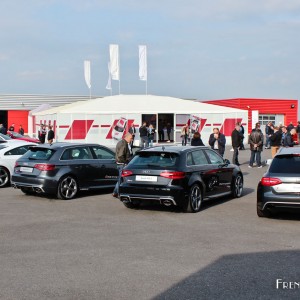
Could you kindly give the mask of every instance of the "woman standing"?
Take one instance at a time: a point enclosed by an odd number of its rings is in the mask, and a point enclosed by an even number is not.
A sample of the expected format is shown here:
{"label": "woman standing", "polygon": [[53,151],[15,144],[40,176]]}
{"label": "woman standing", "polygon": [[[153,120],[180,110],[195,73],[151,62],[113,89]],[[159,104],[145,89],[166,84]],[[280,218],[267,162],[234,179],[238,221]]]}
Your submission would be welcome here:
{"label": "woman standing", "polygon": [[152,124],[150,124],[148,130],[148,142],[150,147],[153,147],[153,143],[154,139],[155,130]]}
{"label": "woman standing", "polygon": [[182,146],[186,146],[187,142],[187,140],[189,133],[189,126],[190,125],[186,124],[182,127],[181,131],[182,145]]}

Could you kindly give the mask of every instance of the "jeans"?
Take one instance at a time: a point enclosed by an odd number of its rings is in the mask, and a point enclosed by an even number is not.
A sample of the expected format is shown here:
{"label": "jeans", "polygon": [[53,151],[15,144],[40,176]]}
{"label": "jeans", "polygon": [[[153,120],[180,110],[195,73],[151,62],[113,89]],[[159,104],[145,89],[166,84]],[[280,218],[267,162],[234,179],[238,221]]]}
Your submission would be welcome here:
{"label": "jeans", "polygon": [[113,193],[118,195],[119,197],[119,188],[121,181],[121,179],[122,171],[125,166],[125,164],[117,164],[117,166],[119,173],[118,180],[115,186]]}
{"label": "jeans", "polygon": [[239,165],[238,156],[239,152],[238,148],[240,147],[233,147],[234,150],[233,155],[232,163],[238,165]]}
{"label": "jeans", "polygon": [[148,138],[147,136],[144,136],[140,137],[140,145],[141,149],[147,148],[148,146]]}
{"label": "jeans", "polygon": [[266,140],[265,147],[268,148],[270,147],[270,139],[268,135],[266,135]]}
{"label": "jeans", "polygon": [[251,153],[249,165],[252,166],[253,166],[254,160],[256,160],[256,164],[258,167],[261,166],[261,151],[253,150],[251,150]]}
{"label": "jeans", "polygon": [[182,139],[182,146],[186,146],[187,142],[188,135],[185,135],[181,137]]}

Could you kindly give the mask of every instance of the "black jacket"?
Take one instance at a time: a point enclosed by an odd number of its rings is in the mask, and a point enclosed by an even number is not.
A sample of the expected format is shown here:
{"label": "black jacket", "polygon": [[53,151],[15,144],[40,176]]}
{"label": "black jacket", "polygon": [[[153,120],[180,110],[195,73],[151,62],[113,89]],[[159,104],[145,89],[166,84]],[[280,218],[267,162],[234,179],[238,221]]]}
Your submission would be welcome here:
{"label": "black jacket", "polygon": [[[250,150],[255,151],[262,151],[263,149],[263,139],[264,141],[263,135],[260,129],[255,129],[257,130],[252,131],[249,138]],[[257,148],[254,147],[255,144],[257,144]]]}
{"label": "black jacket", "polygon": [[52,130],[50,130],[48,131],[47,140],[53,140],[54,138],[54,131]]}
{"label": "black jacket", "polygon": [[192,138],[191,142],[191,146],[205,146],[201,138]]}
{"label": "black jacket", "polygon": [[282,133],[281,131],[277,131],[273,133],[270,137],[270,145],[274,147],[280,147],[281,145]]}
{"label": "black jacket", "polygon": [[[222,155],[224,154],[225,150],[226,139],[224,134],[220,133],[219,132],[218,145],[218,152]],[[214,134],[213,132],[210,136],[209,141],[209,145],[210,145],[213,150],[214,148],[214,147],[216,140],[214,136]]]}
{"label": "black jacket", "polygon": [[235,129],[232,132],[231,136],[232,142],[232,147],[239,147],[241,143],[241,137],[240,132]]}
{"label": "black jacket", "polygon": [[290,133],[291,132],[287,132],[284,137],[283,142],[283,146],[286,147],[292,147],[294,146],[294,142]]}
{"label": "black jacket", "polygon": [[140,137],[147,137],[148,133],[147,127],[145,126],[141,126],[139,129]]}

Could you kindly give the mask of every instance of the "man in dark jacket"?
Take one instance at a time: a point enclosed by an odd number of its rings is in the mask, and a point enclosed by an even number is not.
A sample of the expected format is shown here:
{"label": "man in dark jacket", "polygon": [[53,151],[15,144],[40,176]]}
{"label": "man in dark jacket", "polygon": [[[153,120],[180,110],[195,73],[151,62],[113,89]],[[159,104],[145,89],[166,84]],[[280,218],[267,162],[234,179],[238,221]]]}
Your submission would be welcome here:
{"label": "man in dark jacket", "polygon": [[143,122],[142,126],[139,128],[140,140],[140,145],[141,149],[143,149],[147,147],[148,147],[148,130],[146,126],[147,125],[146,122]]}
{"label": "man in dark jacket", "polygon": [[119,186],[120,184],[122,171],[124,167],[130,160],[132,156],[132,153],[130,143],[132,140],[132,134],[128,133],[127,133],[124,138],[117,143],[116,148],[115,155],[116,161],[119,171],[119,175],[118,180],[114,189],[113,194],[114,198],[119,196]]}
{"label": "man in dark jacket", "polygon": [[263,150],[263,140],[264,140],[262,132],[258,126],[254,131],[252,131],[249,138],[249,142],[250,146],[251,154],[249,165],[249,169],[253,167],[254,160],[256,156],[256,163],[258,168],[260,168],[262,167],[261,160],[261,153]]}
{"label": "man in dark jacket", "polygon": [[54,135],[53,127],[50,125],[49,124],[49,128],[47,136],[47,140],[49,144],[52,144],[53,143]]}
{"label": "man in dark jacket", "polygon": [[220,154],[223,157],[225,150],[226,139],[224,134],[220,133],[219,129],[218,128],[214,128],[212,133],[209,138],[209,144],[213,150],[214,150]]}
{"label": "man in dark jacket", "polygon": [[268,122],[268,123],[265,128],[265,149],[270,149],[270,138],[274,132],[273,127],[273,126],[272,122]]}
{"label": "man in dark jacket", "polygon": [[237,165],[239,166],[240,164],[238,160],[239,149],[241,142],[240,127],[238,123],[237,123],[234,130],[232,132],[231,136],[233,151],[234,149],[232,163]]}
{"label": "man in dark jacket", "polygon": [[6,135],[7,134],[7,130],[2,123],[1,125],[0,123],[0,133]]}
{"label": "man in dark jacket", "polygon": [[270,137],[269,140],[270,138],[271,153],[273,159],[281,145],[282,133],[278,126],[273,126],[272,128],[274,132],[273,133]]}
{"label": "man in dark jacket", "polygon": [[283,126],[282,129],[282,131],[284,135],[283,142],[283,146],[286,147],[293,147],[295,144],[292,138],[291,134],[285,126]]}

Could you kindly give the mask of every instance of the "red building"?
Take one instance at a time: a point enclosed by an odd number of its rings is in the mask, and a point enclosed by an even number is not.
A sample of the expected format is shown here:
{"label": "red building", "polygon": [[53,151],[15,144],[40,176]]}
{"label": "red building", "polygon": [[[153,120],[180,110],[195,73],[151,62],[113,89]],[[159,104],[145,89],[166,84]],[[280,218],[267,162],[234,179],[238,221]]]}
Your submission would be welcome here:
{"label": "red building", "polygon": [[296,126],[298,119],[298,100],[284,99],[279,99],[239,98],[234,99],[212,100],[203,101],[203,102],[216,105],[241,109],[248,110],[248,131],[250,132],[255,123],[259,121],[263,127],[270,121],[277,125],[282,124],[287,126],[291,122]]}

